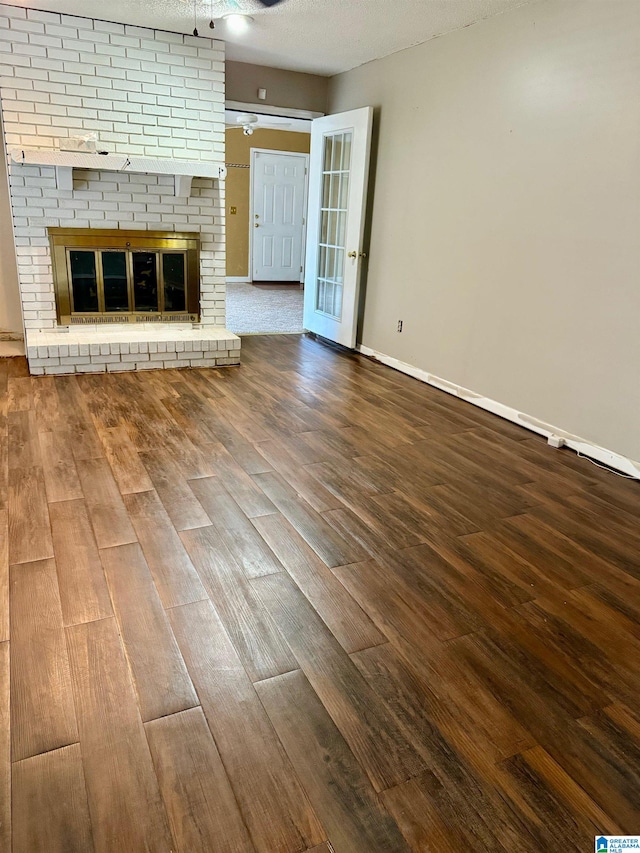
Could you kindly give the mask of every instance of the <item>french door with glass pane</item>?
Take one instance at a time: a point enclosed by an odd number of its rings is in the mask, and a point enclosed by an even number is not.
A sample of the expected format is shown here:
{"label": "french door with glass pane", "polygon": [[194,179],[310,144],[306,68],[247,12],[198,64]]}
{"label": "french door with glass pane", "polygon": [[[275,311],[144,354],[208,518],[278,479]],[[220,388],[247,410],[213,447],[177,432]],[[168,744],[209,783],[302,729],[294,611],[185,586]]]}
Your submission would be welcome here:
{"label": "french door with glass pane", "polygon": [[370,106],[355,110],[314,120],[312,125],[309,185],[308,234],[304,304],[304,325],[306,329],[351,348],[355,345],[360,278],[364,254],[362,250],[373,110]]}

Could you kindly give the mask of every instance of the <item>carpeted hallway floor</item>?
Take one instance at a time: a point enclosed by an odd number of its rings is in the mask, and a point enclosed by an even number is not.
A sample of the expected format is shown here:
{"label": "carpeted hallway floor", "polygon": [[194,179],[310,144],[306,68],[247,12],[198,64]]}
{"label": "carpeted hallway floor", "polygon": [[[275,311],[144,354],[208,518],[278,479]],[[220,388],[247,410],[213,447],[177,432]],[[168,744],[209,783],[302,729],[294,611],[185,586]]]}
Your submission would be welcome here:
{"label": "carpeted hallway floor", "polygon": [[226,326],[229,330],[241,335],[256,333],[301,333],[303,329],[303,290],[297,284],[255,285],[248,283],[227,283],[227,315]]}

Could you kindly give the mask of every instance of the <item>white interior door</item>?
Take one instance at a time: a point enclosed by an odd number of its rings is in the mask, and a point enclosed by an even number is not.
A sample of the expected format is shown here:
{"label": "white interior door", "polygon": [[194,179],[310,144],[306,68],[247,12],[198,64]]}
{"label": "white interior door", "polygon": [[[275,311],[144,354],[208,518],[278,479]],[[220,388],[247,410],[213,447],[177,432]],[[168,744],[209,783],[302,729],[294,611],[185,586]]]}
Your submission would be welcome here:
{"label": "white interior door", "polygon": [[264,281],[300,282],[302,278],[305,195],[308,155],[252,149],[252,210],[250,227],[252,232],[252,281]]}
{"label": "white interior door", "polygon": [[366,107],[312,120],[309,178],[308,231],[305,276],[304,311],[304,325],[306,329],[350,348],[355,346],[361,268],[364,256],[362,249],[370,152],[373,108]]}

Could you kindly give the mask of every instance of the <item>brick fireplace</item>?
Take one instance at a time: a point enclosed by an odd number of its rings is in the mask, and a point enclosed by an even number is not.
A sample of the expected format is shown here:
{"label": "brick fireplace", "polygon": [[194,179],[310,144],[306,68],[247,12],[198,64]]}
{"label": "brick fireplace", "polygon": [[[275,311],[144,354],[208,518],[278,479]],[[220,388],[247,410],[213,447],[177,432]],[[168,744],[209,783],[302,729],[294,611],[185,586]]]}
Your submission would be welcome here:
{"label": "brick fireplace", "polygon": [[[224,170],[224,44],[213,40],[31,10],[0,4],[0,99],[4,127],[15,244],[28,359],[32,374],[128,370],[154,367],[211,366],[239,363],[240,339],[225,329]],[[182,316],[155,312],[145,302],[144,311],[105,318],[87,311],[82,322],[60,312],[54,285],[52,235],[61,231],[82,233],[147,232],[151,243],[159,232],[189,233],[198,243],[198,298]],[[154,244],[147,251],[147,277],[154,251],[158,289],[163,285],[163,274],[179,275]],[[89,134],[97,135],[96,153],[66,151],[64,140]],[[164,305],[164,291],[158,293],[159,305]],[[135,257],[138,267],[145,266],[139,255]],[[135,247],[145,246],[135,237]]]}

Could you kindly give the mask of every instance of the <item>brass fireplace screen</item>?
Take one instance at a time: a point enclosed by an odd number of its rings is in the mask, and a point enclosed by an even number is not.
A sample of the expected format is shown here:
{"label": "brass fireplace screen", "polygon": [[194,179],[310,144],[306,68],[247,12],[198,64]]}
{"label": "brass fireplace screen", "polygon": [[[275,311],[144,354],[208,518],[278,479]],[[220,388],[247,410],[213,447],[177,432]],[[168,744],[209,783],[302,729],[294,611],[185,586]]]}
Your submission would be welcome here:
{"label": "brass fireplace screen", "polygon": [[64,325],[131,322],[190,322],[199,320],[199,234],[190,233],[64,228],[49,228],[58,323]]}

